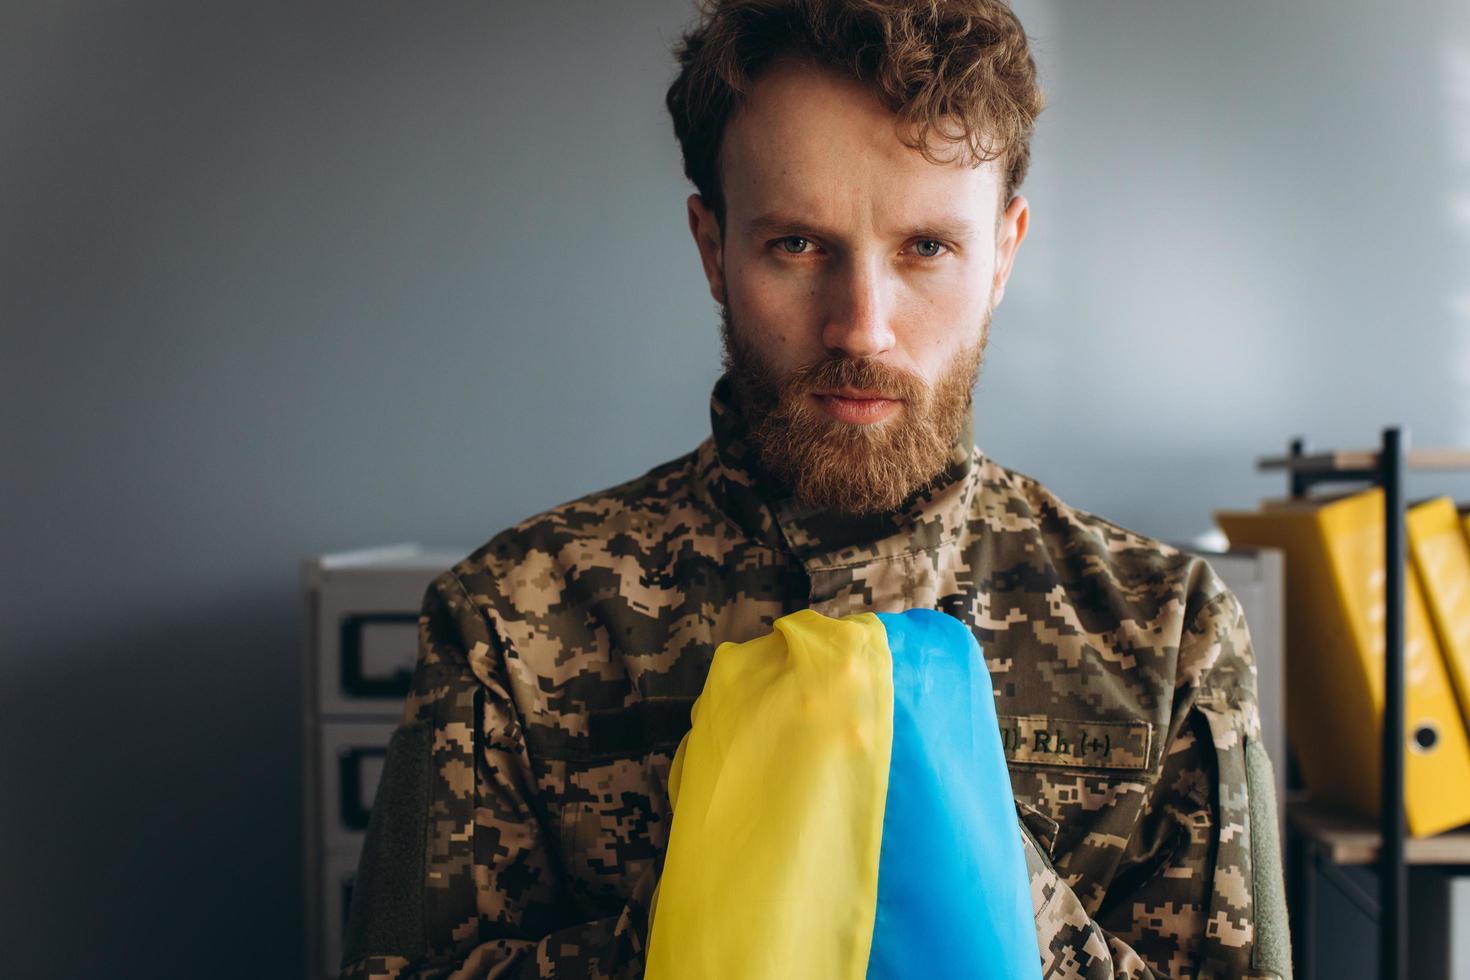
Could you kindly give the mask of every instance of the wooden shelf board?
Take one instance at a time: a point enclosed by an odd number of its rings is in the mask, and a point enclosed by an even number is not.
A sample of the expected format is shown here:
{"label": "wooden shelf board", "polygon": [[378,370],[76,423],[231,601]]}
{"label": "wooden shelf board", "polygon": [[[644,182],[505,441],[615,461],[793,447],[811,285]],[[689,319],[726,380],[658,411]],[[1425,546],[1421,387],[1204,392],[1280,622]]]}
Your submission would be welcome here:
{"label": "wooden shelf board", "polygon": [[[1287,806],[1287,819],[1297,831],[1318,843],[1334,863],[1341,865],[1367,865],[1377,862],[1381,837],[1376,822],[1357,814],[1314,801],[1294,801]],[[1405,839],[1405,862],[1411,865],[1470,865],[1470,829],[1452,831],[1431,837]]]}
{"label": "wooden shelf board", "polygon": [[[1258,470],[1291,470],[1313,473],[1372,470],[1378,468],[1378,450],[1357,450],[1322,453],[1310,453],[1294,458],[1287,456],[1262,457],[1257,460]],[[1405,468],[1411,470],[1444,469],[1470,469],[1470,451],[1453,449],[1423,449],[1407,451],[1404,455]]]}

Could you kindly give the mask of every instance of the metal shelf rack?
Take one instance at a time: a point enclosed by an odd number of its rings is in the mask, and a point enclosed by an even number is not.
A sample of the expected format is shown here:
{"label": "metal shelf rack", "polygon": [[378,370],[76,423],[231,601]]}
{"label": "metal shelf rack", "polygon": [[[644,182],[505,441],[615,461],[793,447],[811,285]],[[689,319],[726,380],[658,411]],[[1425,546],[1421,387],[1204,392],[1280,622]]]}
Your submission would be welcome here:
{"label": "metal shelf rack", "polygon": [[[1326,811],[1309,802],[1288,806],[1291,873],[1299,980],[1312,980],[1311,941],[1312,870],[1318,870],[1369,916],[1377,919],[1379,930],[1379,976],[1384,980],[1407,980],[1408,864],[1470,865],[1470,834],[1461,832],[1408,845],[1404,805],[1405,717],[1404,663],[1406,543],[1404,481],[1405,470],[1470,470],[1470,452],[1451,450],[1409,450],[1407,428],[1385,427],[1379,450],[1306,453],[1304,439],[1293,439],[1288,456],[1259,458],[1257,469],[1287,471],[1292,498],[1303,498],[1314,485],[1333,482],[1366,482],[1383,488],[1385,512],[1385,669],[1380,816],[1376,835],[1368,821]],[[1343,864],[1377,864],[1379,885],[1376,901],[1340,870]]]}

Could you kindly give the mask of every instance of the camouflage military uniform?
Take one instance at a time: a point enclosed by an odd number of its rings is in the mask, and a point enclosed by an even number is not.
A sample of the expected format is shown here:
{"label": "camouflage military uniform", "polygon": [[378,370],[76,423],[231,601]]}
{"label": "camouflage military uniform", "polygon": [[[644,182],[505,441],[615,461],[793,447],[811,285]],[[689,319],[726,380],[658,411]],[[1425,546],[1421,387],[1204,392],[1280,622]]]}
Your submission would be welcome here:
{"label": "camouflage military uniform", "polygon": [[360,869],[345,956],[344,977],[640,977],[650,900],[669,827],[667,772],[718,643],[766,634],[777,617],[807,606],[832,616],[930,606],[968,623],[986,655],[1026,849],[1044,977],[1282,977],[1289,971],[1270,766],[1260,745],[1253,660],[1240,605],[1204,561],[1065,505],[1035,480],[990,462],[963,433],[941,484],[897,517],[839,518],[766,498],[752,476],[740,418],[722,379],[711,400],[714,435],[691,453],[622,485],[555,508],[498,535],[431,583],[420,618],[421,650],[410,699],[390,750]]}

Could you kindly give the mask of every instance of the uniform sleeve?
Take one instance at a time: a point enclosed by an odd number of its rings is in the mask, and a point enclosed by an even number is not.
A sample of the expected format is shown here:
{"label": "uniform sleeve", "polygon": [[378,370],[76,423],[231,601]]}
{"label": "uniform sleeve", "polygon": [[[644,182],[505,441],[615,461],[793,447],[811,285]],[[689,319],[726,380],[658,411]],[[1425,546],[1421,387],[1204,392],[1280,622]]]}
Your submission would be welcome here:
{"label": "uniform sleeve", "polygon": [[354,887],[342,969],[342,978],[519,978],[557,976],[610,980],[641,977],[648,908],[659,871],[655,864],[638,880],[631,899],[618,915],[580,922],[564,889],[546,813],[541,808],[521,720],[510,696],[497,640],[453,573],[444,573],[427,589],[419,621],[419,658],[401,723],[390,744]]}
{"label": "uniform sleeve", "polygon": [[1106,892],[1093,915],[1054,868],[1027,828],[1023,828],[1044,978],[1159,980],[1163,978],[1290,978],[1290,958],[1273,774],[1260,739],[1253,659],[1245,621],[1236,598],[1224,589],[1200,608],[1179,646],[1180,681],[1160,778]]}

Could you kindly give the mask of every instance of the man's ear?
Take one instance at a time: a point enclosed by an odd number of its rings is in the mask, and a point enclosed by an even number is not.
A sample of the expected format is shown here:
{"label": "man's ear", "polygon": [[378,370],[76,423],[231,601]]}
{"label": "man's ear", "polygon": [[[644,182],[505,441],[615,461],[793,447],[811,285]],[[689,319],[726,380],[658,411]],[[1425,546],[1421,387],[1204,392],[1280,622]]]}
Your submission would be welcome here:
{"label": "man's ear", "polygon": [[699,194],[692,194],[687,201],[689,227],[698,249],[703,269],[707,279],[712,297],[722,306],[726,304],[726,295],[723,271],[723,244],[719,221]]}
{"label": "man's ear", "polygon": [[1027,233],[1029,222],[1029,206],[1025,197],[1016,194],[1011,200],[1000,218],[997,234],[996,264],[993,282],[992,307],[999,304],[1004,294],[1005,285],[1011,273],[1016,254]]}

